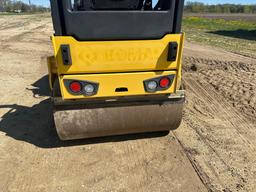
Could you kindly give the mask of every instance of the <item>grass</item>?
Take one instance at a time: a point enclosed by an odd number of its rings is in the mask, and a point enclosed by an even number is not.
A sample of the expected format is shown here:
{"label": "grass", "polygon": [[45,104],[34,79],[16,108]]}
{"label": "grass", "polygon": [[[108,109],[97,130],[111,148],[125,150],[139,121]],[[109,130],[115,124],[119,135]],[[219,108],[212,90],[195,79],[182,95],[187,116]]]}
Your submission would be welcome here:
{"label": "grass", "polygon": [[49,15],[50,16],[49,12],[28,12],[20,13],[16,13],[10,12],[12,13],[6,12],[0,12],[0,16],[21,16],[26,15],[24,16],[29,15],[27,16],[32,15]]}
{"label": "grass", "polygon": [[6,16],[11,15],[9,16],[16,15],[29,15],[38,14],[36,13],[32,13],[28,12],[24,13],[17,13],[9,12],[11,13],[7,12],[0,12],[0,16],[3,16],[1,15]]}
{"label": "grass", "polygon": [[191,42],[195,42],[221,48],[232,52],[251,57],[256,58],[256,22],[237,20],[213,19],[204,18],[192,16],[185,16],[183,22],[183,30],[186,34],[187,40]]}

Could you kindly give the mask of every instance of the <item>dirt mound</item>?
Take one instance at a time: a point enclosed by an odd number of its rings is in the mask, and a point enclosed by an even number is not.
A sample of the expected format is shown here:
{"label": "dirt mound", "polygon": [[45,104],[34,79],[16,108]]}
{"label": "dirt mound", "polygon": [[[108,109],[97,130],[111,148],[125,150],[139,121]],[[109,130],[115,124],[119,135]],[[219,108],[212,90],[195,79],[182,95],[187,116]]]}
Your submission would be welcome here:
{"label": "dirt mound", "polygon": [[183,79],[186,89],[187,101],[184,112],[182,128],[176,130],[175,135],[182,145],[199,176],[209,191],[255,191],[256,185],[255,181],[256,173],[255,159],[256,155],[256,143],[255,139],[256,135],[255,122],[256,122],[255,105],[256,95],[255,60],[221,51],[190,44],[185,51],[185,56],[183,64]]}
{"label": "dirt mound", "polygon": [[[230,102],[234,107],[238,109],[244,114],[249,117],[253,120],[256,120],[256,64],[250,63],[246,63],[238,61],[224,61],[220,60],[208,59],[193,57],[184,57],[184,72],[195,72],[194,68],[196,68],[199,75],[203,80],[207,82],[215,88],[218,92],[220,94]],[[202,82],[198,82],[202,84]]]}

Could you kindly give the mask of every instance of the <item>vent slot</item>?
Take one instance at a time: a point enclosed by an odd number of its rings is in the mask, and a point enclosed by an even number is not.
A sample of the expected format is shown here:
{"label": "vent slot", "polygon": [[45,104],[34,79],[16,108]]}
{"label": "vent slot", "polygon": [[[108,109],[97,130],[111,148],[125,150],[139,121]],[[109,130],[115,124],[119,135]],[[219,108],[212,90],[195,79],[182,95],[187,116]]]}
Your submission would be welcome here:
{"label": "vent slot", "polygon": [[128,92],[128,88],[124,87],[119,87],[121,88],[117,88],[116,87],[115,92]]}

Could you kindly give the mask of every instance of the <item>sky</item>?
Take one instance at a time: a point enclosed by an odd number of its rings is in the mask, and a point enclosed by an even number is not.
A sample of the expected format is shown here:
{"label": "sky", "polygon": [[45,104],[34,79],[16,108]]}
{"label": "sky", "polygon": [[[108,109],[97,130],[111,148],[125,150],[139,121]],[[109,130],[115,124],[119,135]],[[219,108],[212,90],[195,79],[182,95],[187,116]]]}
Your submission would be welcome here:
{"label": "sky", "polygon": [[[256,0],[189,0],[191,1],[195,1],[202,2],[208,4],[222,4],[226,3],[243,4],[256,4]],[[49,6],[49,0],[31,0],[31,3],[45,6]],[[21,0],[27,3],[30,1],[28,0]],[[155,1],[157,0],[152,0]]]}

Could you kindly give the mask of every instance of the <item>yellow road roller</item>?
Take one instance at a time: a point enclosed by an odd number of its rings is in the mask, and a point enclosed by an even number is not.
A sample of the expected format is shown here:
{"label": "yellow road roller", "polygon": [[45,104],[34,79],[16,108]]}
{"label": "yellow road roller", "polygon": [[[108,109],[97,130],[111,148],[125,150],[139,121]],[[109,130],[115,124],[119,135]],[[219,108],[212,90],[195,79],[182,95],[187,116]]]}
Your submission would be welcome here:
{"label": "yellow road roller", "polygon": [[51,0],[51,8],[53,24],[55,32],[51,38],[55,55],[48,57],[49,81],[52,92],[52,99],[54,107],[53,115],[57,132],[61,140],[69,140],[87,138],[148,132],[170,131],[179,127],[182,117],[182,112],[185,95],[181,85],[182,52],[184,39],[184,35],[181,31],[181,25],[184,1],[182,0],[74,0]]}

